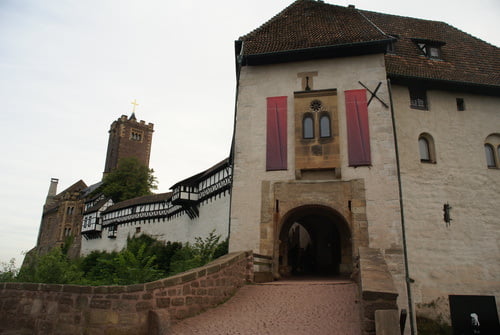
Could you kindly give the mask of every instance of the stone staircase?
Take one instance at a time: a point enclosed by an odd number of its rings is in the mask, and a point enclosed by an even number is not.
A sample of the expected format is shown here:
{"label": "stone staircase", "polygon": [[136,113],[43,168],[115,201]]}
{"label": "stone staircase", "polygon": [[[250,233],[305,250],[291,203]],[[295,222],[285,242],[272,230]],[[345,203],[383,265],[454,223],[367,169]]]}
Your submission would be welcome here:
{"label": "stone staircase", "polygon": [[238,334],[309,335],[335,334],[344,335],[361,335],[361,306],[357,284],[349,280],[331,279],[310,279],[284,280],[268,283],[248,285],[244,286],[227,302],[213,309],[207,311],[194,317],[183,320],[171,327],[169,334],[183,335],[192,334]]}

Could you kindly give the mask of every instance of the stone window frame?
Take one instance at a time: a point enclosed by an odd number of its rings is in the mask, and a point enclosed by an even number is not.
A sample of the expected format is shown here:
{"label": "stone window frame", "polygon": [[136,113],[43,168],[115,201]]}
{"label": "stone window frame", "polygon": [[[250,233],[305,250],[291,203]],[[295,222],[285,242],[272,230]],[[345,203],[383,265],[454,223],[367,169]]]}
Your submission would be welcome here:
{"label": "stone window frame", "polygon": [[130,131],[130,135],[129,139],[135,141],[142,142],[144,138],[144,131],[142,130],[132,128]]}
{"label": "stone window frame", "polygon": [[[319,117],[319,132],[320,138],[330,138],[332,137],[332,133],[331,118],[328,112],[322,112]],[[327,121],[327,126],[326,133],[324,132],[323,121],[325,118]]]}
{"label": "stone window frame", "polygon": [[[315,137],[315,119],[313,114],[311,113],[305,113],[302,120],[302,138],[306,140],[314,139]],[[306,121],[310,121],[310,126],[308,123],[306,126]]]}

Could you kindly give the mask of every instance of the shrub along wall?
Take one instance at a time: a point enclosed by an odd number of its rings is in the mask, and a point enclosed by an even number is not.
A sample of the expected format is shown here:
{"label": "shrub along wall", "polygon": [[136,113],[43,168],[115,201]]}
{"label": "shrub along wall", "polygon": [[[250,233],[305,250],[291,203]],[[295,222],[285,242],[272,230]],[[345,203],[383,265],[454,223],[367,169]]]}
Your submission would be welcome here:
{"label": "shrub along wall", "polygon": [[0,333],[4,330],[18,330],[18,334],[91,334],[95,335],[120,334],[165,334],[171,321],[194,315],[205,309],[219,304],[229,298],[239,287],[252,280],[253,258],[251,251],[230,253],[204,266],[167,278],[149,283],[124,286],[83,286],[28,283],[0,283]]}

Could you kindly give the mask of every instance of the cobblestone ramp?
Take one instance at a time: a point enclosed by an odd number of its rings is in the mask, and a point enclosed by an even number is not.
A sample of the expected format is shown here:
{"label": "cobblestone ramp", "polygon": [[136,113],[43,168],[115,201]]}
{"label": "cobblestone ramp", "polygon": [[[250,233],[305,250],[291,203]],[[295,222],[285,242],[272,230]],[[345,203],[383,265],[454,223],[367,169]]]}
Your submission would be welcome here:
{"label": "cobblestone ramp", "polygon": [[243,287],[226,303],[192,318],[186,319],[173,326],[169,334],[176,335],[203,334],[231,335],[235,334],[244,335],[263,335],[267,334],[280,335],[361,335],[360,306],[357,285],[348,281],[323,280],[289,281],[250,285]]}

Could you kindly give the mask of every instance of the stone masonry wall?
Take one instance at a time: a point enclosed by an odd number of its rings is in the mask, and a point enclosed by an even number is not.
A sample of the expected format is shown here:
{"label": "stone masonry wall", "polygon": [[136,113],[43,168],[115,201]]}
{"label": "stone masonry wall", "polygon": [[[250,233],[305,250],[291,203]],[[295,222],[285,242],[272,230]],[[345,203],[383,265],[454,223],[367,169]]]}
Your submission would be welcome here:
{"label": "stone masonry wall", "polygon": [[167,334],[170,323],[196,314],[203,310],[221,303],[228,299],[237,289],[252,279],[253,257],[251,252],[235,252],[224,256],[204,266],[177,275],[153,282],[126,286],[84,286],[29,283],[0,283],[0,333],[6,330],[16,330],[18,334],[90,334],[94,335],[123,334]]}

